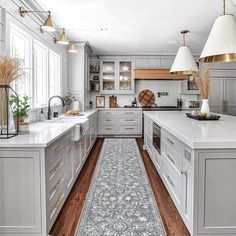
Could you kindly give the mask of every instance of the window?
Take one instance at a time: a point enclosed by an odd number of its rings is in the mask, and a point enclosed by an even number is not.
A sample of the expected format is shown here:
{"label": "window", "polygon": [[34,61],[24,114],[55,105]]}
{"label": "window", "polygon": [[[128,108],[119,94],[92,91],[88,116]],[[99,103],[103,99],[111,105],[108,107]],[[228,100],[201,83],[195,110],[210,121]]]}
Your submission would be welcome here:
{"label": "window", "polygon": [[10,56],[20,58],[24,61],[23,66],[25,71],[26,76],[20,78],[11,85],[19,95],[25,94],[31,97],[32,107],[37,108],[37,107],[46,106],[49,97],[56,95],[61,95],[61,56],[53,50],[48,47],[32,37],[24,31],[18,27],[11,23],[10,26]]}
{"label": "window", "polygon": [[54,96],[52,95],[57,95],[61,93],[60,88],[61,90],[60,81],[60,73],[61,75],[60,68],[60,56],[51,50],[49,50],[49,97]]}
{"label": "window", "polygon": [[34,80],[34,107],[36,107],[45,106],[47,102],[47,80],[48,76],[47,71],[47,48],[36,40],[35,39],[33,44],[34,56],[33,62]]}
{"label": "window", "polygon": [[25,95],[31,96],[31,83],[32,85],[31,76],[31,67],[30,62],[31,50],[30,52],[31,46],[31,37],[19,28],[11,24],[10,33],[10,56],[15,58],[19,58],[23,60],[23,66],[25,74],[25,76],[23,76],[16,81],[13,82],[12,86],[17,93],[27,94]]}

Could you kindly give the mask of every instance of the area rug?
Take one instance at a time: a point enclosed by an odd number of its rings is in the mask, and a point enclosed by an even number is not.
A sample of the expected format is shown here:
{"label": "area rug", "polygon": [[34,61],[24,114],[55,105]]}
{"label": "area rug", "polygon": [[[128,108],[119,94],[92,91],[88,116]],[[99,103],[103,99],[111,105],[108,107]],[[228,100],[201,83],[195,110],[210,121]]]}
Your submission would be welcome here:
{"label": "area rug", "polygon": [[154,197],[138,147],[135,139],[105,139],[88,193],[75,234],[77,236],[161,236],[166,235]]}

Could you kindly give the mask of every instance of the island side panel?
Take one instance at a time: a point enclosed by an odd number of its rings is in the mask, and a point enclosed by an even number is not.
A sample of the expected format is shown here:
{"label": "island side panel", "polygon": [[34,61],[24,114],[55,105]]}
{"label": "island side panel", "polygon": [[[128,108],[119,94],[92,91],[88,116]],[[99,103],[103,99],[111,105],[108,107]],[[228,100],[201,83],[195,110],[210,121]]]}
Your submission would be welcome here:
{"label": "island side panel", "polygon": [[236,235],[236,150],[228,149],[222,150],[199,150],[195,152],[197,157],[196,173],[198,173],[197,177],[198,185],[198,193],[197,202],[194,203],[198,213],[194,231],[194,235],[214,235],[219,234],[222,236]]}
{"label": "island side panel", "polygon": [[0,151],[0,222],[0,235],[9,236],[16,235],[41,236],[46,235],[45,226],[45,219],[43,216],[45,213],[45,182],[44,153],[42,149],[33,149],[29,148],[25,149],[17,148],[13,148],[9,149],[5,148],[1,148]]}

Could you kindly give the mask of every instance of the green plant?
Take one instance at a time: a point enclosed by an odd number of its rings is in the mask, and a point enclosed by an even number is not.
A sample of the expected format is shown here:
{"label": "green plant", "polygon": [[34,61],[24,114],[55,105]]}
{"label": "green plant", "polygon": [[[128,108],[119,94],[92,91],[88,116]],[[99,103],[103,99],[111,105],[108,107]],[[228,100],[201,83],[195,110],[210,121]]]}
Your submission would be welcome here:
{"label": "green plant", "polygon": [[27,116],[30,109],[29,99],[31,99],[26,95],[25,94],[21,100],[20,97],[16,95],[11,95],[9,101],[11,106],[12,112],[14,117],[18,117]]}
{"label": "green plant", "polygon": [[75,96],[71,96],[73,95],[69,92],[67,92],[66,95],[63,96],[63,99],[65,103],[65,105],[70,105],[73,101],[77,101],[76,100]]}

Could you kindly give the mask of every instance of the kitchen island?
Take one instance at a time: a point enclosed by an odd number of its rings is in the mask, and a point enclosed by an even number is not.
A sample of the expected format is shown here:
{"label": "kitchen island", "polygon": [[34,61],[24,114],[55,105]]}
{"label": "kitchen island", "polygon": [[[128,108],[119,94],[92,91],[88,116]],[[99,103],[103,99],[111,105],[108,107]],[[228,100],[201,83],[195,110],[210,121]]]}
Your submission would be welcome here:
{"label": "kitchen island", "polygon": [[[19,135],[7,140],[0,140],[0,235],[5,236],[26,236],[47,236],[50,230],[82,168],[94,144],[98,134],[98,110],[86,111],[83,116],[73,117],[60,116],[59,118],[45,122],[38,122],[30,125],[30,133]],[[81,136],[75,131],[82,128]]]}
{"label": "kitchen island", "polygon": [[231,236],[236,235],[236,141],[236,117],[221,115],[220,121],[199,121],[187,118],[185,112],[181,111],[173,112],[147,112],[144,112],[144,145],[166,187],[187,227],[192,236],[206,236],[212,235]]}

